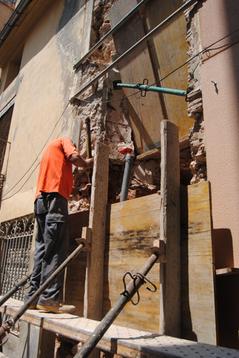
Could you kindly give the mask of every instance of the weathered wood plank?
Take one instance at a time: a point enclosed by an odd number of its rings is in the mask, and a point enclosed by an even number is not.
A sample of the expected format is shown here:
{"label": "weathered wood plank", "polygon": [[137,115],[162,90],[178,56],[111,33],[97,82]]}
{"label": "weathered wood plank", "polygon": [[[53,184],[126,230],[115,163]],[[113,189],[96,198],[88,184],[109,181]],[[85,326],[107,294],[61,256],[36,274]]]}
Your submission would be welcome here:
{"label": "weathered wood plank", "polygon": [[180,179],[179,156],[179,146],[178,129],[174,123],[167,121],[161,121],[161,185],[160,189],[161,195],[160,228],[160,239],[164,241],[166,245],[166,263],[160,263],[160,333],[174,336],[180,336],[181,295],[180,278],[180,189]]}
{"label": "weathered wood plank", "polygon": [[[167,357],[175,357],[182,358],[186,357],[195,358],[201,357],[208,358],[214,357],[223,358],[227,357],[239,358],[239,351],[235,350],[206,344],[202,344],[187,340],[166,336],[162,336],[156,333],[154,334],[145,330],[138,330],[120,326],[113,324],[106,333],[96,347],[105,351],[125,357],[136,358],[142,355],[144,358]],[[28,310],[21,319],[25,321],[29,322],[47,331],[54,332],[77,341],[86,341],[100,322],[88,319],[68,314],[60,314],[62,315],[40,313],[34,310]],[[14,300],[7,301],[7,313],[14,314],[19,308],[21,302]],[[6,309],[1,306],[0,311]]]}
{"label": "weathered wood plank", "polygon": [[216,329],[215,301],[214,282],[214,277],[215,273],[212,246],[212,231],[210,199],[210,191],[208,182],[202,182],[187,187],[187,191],[182,198],[184,207],[183,212],[185,216],[182,220],[183,233],[182,238],[182,331],[183,337],[196,340],[207,343],[217,344]]}
{"label": "weathered wood plank", "polygon": [[99,142],[96,147],[96,152],[94,161],[94,165],[92,181],[91,201],[89,219],[89,227],[92,232],[91,249],[88,255],[87,262],[85,286],[84,305],[84,316],[88,318],[98,319],[102,319],[103,289],[104,257],[105,237],[105,232],[106,210],[108,194],[108,183],[109,161],[109,147]]}

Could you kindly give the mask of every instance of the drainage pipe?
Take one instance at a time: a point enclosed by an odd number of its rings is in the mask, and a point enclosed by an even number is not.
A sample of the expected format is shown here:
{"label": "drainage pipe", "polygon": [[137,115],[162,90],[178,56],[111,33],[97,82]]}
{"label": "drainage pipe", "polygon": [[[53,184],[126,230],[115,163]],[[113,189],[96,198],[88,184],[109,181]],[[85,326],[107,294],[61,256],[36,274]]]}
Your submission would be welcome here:
{"label": "drainage pipe", "polygon": [[31,0],[21,0],[16,8],[13,12],[5,25],[0,33],[0,46],[1,46],[8,36],[14,27],[16,26],[17,22],[28,6],[33,1]]}
{"label": "drainage pipe", "polygon": [[132,154],[128,153],[127,153],[125,157],[125,164],[123,178],[120,195],[120,202],[127,200],[128,192],[129,182],[131,171],[133,160],[134,158]]}

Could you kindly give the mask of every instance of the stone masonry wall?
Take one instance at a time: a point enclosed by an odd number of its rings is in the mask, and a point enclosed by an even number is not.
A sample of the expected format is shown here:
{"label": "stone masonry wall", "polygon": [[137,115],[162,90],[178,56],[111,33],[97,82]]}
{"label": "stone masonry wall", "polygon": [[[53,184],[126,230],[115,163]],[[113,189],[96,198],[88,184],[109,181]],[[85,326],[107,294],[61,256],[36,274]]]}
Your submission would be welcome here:
{"label": "stone masonry wall", "polygon": [[199,54],[201,50],[200,39],[200,33],[198,7],[194,6],[188,9],[185,13],[187,24],[187,41],[189,46],[188,57],[194,59],[189,62],[188,70],[189,74],[189,91],[188,98],[188,115],[194,118],[195,122],[190,134],[189,138],[192,160],[190,166],[192,173],[191,184],[196,183],[207,179],[206,162],[206,155],[204,133],[204,125],[203,110],[202,95],[200,85],[200,74],[201,58]]}

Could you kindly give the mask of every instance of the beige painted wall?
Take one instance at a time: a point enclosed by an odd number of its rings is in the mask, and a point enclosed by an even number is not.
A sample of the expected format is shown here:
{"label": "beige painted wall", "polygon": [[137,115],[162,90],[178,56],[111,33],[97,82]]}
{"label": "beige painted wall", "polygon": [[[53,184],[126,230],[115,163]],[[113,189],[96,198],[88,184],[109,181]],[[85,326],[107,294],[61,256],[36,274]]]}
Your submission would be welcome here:
{"label": "beige painted wall", "polygon": [[[204,58],[204,62],[202,68],[202,83],[203,103],[205,123],[208,178],[211,183],[212,195],[212,202],[213,224],[214,229],[227,229],[229,243],[231,234],[233,242],[234,265],[239,268],[239,222],[238,218],[239,208],[239,107],[238,103],[239,83],[239,45],[236,44],[230,47],[221,46],[235,41],[238,37],[238,32],[232,32],[238,28],[238,20],[239,4],[237,1],[211,0],[204,2],[200,14],[201,34],[202,44],[203,48],[222,38],[230,33],[233,33],[213,46],[219,49],[209,51]],[[218,94],[215,86],[212,81],[217,83]]]}
{"label": "beige painted wall", "polygon": [[88,1],[73,17],[68,23],[69,13],[69,8],[64,8],[64,0],[55,1],[50,8],[30,32],[24,47],[20,75],[20,83],[16,97],[9,137],[11,147],[6,180],[3,193],[3,200],[0,215],[0,221],[8,220],[12,218],[24,215],[32,212],[39,159],[43,148],[50,139],[63,135],[68,135],[76,139],[78,135],[78,121],[70,105],[67,106],[74,77],[73,66],[77,59],[88,49],[90,26],[85,26],[85,19],[88,19],[92,1]]}

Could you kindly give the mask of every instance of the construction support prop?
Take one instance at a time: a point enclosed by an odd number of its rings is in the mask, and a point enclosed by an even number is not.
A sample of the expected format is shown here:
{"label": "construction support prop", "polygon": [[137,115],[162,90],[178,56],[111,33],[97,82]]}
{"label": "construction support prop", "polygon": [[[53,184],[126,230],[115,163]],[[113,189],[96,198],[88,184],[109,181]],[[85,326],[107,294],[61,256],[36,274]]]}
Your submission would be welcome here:
{"label": "construction support prop", "polygon": [[79,253],[84,247],[85,245],[82,241],[77,248],[68,256],[66,260],[62,262],[62,263],[49,277],[39,288],[31,297],[26,303],[22,305],[22,306],[17,313],[5,321],[3,323],[1,327],[0,328],[0,343],[2,340],[14,325],[21,317],[32,304],[49,285],[65,268]]}
{"label": "construction support prop", "polygon": [[0,306],[1,306],[11,297],[23,286],[25,285],[30,278],[31,277],[31,273],[30,275],[28,275],[23,278],[13,287],[0,299]]}
{"label": "construction support prop", "polygon": [[73,358],[83,358],[88,357],[90,353],[91,353],[110,326],[120,313],[124,307],[131,299],[138,290],[145,282],[144,278],[158,260],[160,255],[160,251],[158,250],[152,254],[146,262],[143,268],[136,274],[137,278],[133,280],[127,285],[125,291],[121,295],[114,307],[111,308],[111,309],[102,320],[96,328],[89,339],[85,343],[81,349]]}

